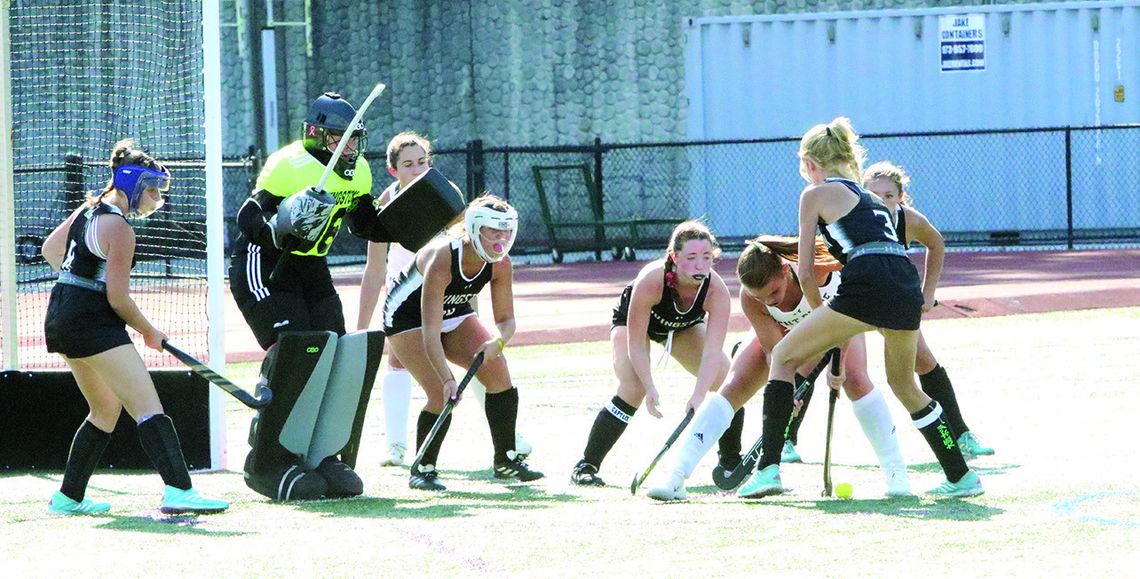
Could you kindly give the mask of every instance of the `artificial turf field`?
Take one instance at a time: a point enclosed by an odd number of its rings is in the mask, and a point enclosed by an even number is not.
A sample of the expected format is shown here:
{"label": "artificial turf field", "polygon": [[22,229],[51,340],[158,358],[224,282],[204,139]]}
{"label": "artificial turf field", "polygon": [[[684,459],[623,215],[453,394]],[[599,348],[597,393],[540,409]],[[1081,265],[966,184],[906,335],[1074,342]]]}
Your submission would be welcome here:
{"label": "artificial turf field", "polygon": [[[521,398],[519,429],[536,448],[529,462],[548,477],[530,484],[505,484],[491,478],[491,441],[481,409],[469,398],[459,406],[439,462],[447,493],[431,494],[407,489],[407,469],[378,466],[385,448],[380,387],[374,388],[358,470],[365,482],[365,497],[278,505],[245,488],[239,471],[195,475],[194,483],[203,493],[233,501],[229,512],[209,517],[166,517],[157,511],[162,482],[154,472],[98,471],[87,496],[113,503],[109,517],[55,517],[47,514],[47,500],[59,484],[61,472],[0,472],[0,571],[4,577],[241,576],[640,576],[663,577],[769,576],[1031,576],[1140,576],[1140,460],[1135,451],[1135,414],[1140,405],[1140,307],[924,322],[925,337],[952,379],[968,425],[997,455],[972,461],[988,492],[979,498],[934,500],[920,493],[941,481],[941,470],[899,403],[888,396],[918,498],[887,500],[875,458],[844,398],[839,401],[833,445],[833,477],[854,484],[854,500],[820,499],[826,398],[818,393],[801,431],[799,449],[806,463],[782,468],[787,495],[745,502],[711,485],[712,451],[689,480],[689,502],[661,504],[643,495],[659,478],[653,475],[635,498],[629,494],[630,479],[649,462],[679,420],[693,381],[675,362],[655,374],[667,417],[659,421],[640,411],[601,468],[610,487],[581,489],[567,483],[598,408],[615,393],[607,343],[510,348],[507,353]],[[240,470],[251,411],[233,401],[227,411],[229,468]],[[871,378],[885,388],[879,337],[868,337]],[[744,435],[746,448],[760,434],[760,399],[750,402]],[[257,365],[245,363],[226,372],[239,383],[252,384]],[[424,396],[413,393],[411,425]],[[663,473],[672,461],[667,455],[655,474]]]}

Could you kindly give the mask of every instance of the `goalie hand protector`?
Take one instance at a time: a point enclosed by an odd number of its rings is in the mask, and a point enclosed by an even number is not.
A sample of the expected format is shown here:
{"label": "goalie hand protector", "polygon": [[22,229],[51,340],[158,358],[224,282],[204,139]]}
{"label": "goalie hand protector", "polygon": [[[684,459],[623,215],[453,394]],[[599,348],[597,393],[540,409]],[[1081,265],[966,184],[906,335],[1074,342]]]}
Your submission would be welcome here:
{"label": "goalie hand protector", "polygon": [[317,241],[325,230],[329,220],[336,207],[336,200],[327,192],[311,187],[285,198],[279,205],[273,225],[275,244],[278,238],[288,235],[294,236],[311,244]]}

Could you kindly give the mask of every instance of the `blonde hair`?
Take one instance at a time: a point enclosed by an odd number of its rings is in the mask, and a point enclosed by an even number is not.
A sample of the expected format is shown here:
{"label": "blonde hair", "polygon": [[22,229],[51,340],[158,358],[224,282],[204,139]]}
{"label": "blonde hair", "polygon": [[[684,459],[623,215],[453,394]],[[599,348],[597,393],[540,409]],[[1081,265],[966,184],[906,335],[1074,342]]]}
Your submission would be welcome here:
{"label": "blonde hair", "polygon": [[108,163],[112,174],[103,190],[93,190],[89,192],[86,201],[88,206],[96,206],[102,198],[114,190],[114,173],[118,168],[128,165],[134,165],[167,173],[166,167],[146,152],[141,149],[134,139],[126,138],[115,143]]}
{"label": "blonde hair", "polygon": [[907,191],[910,181],[909,177],[903,168],[889,161],[881,161],[873,164],[863,173],[862,183],[865,187],[872,180],[878,178],[883,178],[889,180],[895,185],[900,197],[900,204],[909,206],[912,205],[913,200]]}
{"label": "blonde hair", "polygon": [[392,138],[387,147],[386,154],[389,169],[396,169],[400,154],[404,148],[411,146],[419,146],[424,150],[430,165],[431,157],[431,145],[429,140],[415,132],[411,131],[406,131],[398,134]]}
{"label": "blonde hair", "polygon": [[838,117],[829,123],[814,126],[805,133],[800,142],[799,154],[801,158],[810,157],[825,171],[855,181],[859,180],[866,155],[865,149],[857,143],[859,136],[854,130],[849,119],[845,117]]}
{"label": "blonde hair", "polygon": [[[760,288],[769,283],[779,273],[783,260],[798,262],[798,238],[781,236],[759,236],[748,241],[737,262],[737,274],[742,285],[749,288]],[[822,239],[816,236],[814,260],[815,265],[834,265],[838,262],[830,253]]]}

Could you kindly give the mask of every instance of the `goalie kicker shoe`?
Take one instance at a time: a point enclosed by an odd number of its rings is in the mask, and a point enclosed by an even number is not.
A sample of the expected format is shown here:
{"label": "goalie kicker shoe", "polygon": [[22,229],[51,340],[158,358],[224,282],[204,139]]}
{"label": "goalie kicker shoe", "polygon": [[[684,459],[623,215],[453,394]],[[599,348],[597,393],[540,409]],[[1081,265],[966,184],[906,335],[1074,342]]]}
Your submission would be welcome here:
{"label": "goalie kicker shoe", "polygon": [[543,473],[531,469],[522,459],[518,452],[512,450],[507,452],[508,461],[495,464],[494,469],[494,477],[501,479],[515,478],[523,482],[527,482],[539,479],[544,477]]}
{"label": "goalie kicker shoe", "polygon": [[411,473],[409,481],[409,488],[417,490],[436,491],[445,491],[446,487],[438,482],[438,472],[433,465],[419,465],[415,471]]}
{"label": "goalie kicker shoe", "polygon": [[571,479],[572,484],[580,486],[590,486],[603,487],[606,483],[598,476],[598,469],[597,467],[582,460],[573,468]]}

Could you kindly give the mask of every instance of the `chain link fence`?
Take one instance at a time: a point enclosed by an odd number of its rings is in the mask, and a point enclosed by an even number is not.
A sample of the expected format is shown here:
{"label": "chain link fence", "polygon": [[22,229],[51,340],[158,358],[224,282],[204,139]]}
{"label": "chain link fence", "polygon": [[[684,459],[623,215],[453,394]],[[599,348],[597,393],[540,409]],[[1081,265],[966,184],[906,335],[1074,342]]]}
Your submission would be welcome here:
{"label": "chain link fence", "polygon": [[[640,144],[602,143],[552,147],[485,147],[477,140],[463,148],[434,151],[433,165],[472,196],[484,190],[506,198],[519,210],[522,224],[514,251],[519,254],[549,254],[558,262],[567,251],[592,251],[596,258],[633,258],[638,250],[661,251],[674,224],[689,218],[703,218],[730,250],[757,234],[796,235],[798,194],[805,185],[798,172],[798,138]],[[1140,243],[1140,186],[1140,125],[864,135],[861,141],[868,150],[868,164],[887,159],[905,168],[913,181],[909,189],[915,208],[927,215],[952,247],[1078,247]],[[361,263],[367,244],[351,235],[340,235],[329,257],[336,263]],[[372,164],[378,192],[384,185],[385,161],[381,152],[365,156]],[[233,235],[232,217],[241,199],[227,201],[228,224]]]}

